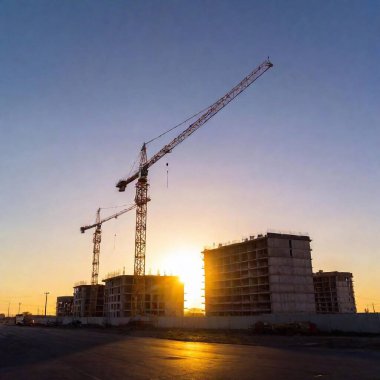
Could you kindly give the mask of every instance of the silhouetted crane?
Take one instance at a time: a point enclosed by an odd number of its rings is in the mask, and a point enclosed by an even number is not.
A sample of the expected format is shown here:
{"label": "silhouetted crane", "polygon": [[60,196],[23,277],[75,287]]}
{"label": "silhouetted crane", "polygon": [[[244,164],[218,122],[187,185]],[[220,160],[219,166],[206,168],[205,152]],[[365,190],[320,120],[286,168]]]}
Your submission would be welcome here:
{"label": "silhouetted crane", "polygon": [[129,211],[133,210],[136,206],[136,204],[131,206],[116,213],[101,220],[100,215],[101,208],[98,209],[96,215],[96,221],[94,224],[81,227],[80,228],[81,233],[84,233],[87,229],[95,228],[95,231],[93,235],[93,241],[94,245],[93,250],[92,273],[91,281],[91,285],[98,285],[99,263],[100,248],[101,238],[101,227],[103,223],[108,221],[112,219],[115,219]]}
{"label": "silhouetted crane", "polygon": [[132,315],[140,314],[144,314],[145,304],[144,300],[145,288],[145,279],[144,281],[145,269],[146,233],[147,210],[148,194],[148,169],[154,164],[202,126],[264,73],[274,65],[267,59],[256,68],[239,83],[221,98],[205,110],[199,118],[153,156],[148,161],[145,142],[141,148],[139,160],[139,169],[126,179],[119,180],[116,186],[122,193],[128,184],[137,180],[135,202],[137,206],[136,211],[135,250],[134,265],[134,281],[132,303]]}

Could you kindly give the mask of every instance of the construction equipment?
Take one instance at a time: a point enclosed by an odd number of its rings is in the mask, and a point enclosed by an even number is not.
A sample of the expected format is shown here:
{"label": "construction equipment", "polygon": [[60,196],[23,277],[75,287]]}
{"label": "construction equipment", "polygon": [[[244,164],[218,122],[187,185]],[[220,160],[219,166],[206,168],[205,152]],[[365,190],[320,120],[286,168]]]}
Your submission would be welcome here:
{"label": "construction equipment", "polygon": [[81,227],[80,228],[81,233],[84,233],[87,229],[95,228],[95,231],[93,235],[93,241],[94,245],[93,250],[92,273],[91,281],[91,285],[98,285],[99,264],[99,260],[101,237],[101,227],[103,223],[108,221],[112,219],[115,219],[127,212],[132,210],[137,207],[135,203],[133,205],[101,220],[100,215],[101,208],[98,209],[96,215],[96,221],[94,224]]}
{"label": "construction equipment", "polygon": [[126,179],[119,180],[116,186],[120,192],[125,191],[126,186],[137,179],[135,202],[137,206],[136,211],[135,250],[134,265],[134,285],[132,301],[132,315],[144,314],[144,286],[145,264],[146,238],[147,204],[149,200],[148,195],[148,169],[166,154],[171,152],[174,148],[202,126],[264,73],[274,65],[267,59],[256,68],[237,85],[221,98],[205,110],[201,116],[181,133],[148,160],[146,150],[146,143],[143,144],[140,154],[139,169]]}

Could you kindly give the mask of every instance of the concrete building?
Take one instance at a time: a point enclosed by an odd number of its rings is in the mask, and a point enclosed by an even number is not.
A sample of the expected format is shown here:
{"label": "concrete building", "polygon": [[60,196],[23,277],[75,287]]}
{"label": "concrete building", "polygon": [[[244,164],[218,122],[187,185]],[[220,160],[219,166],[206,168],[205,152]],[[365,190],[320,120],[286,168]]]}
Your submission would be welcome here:
{"label": "concrete building", "polygon": [[[184,285],[179,280],[178,276],[163,276],[145,275],[145,310],[146,314],[162,316],[183,316],[184,308]],[[105,300],[104,315],[107,317],[131,317],[131,307],[133,275],[118,275],[104,280],[105,284]]]}
{"label": "concrete building", "polygon": [[57,296],[56,307],[56,316],[59,317],[72,316],[73,314],[73,305],[74,297],[72,296],[59,296],[58,298]]}
{"label": "concrete building", "polygon": [[320,270],[313,275],[315,293],[316,309],[317,313],[356,313],[356,307],[353,286],[353,277],[352,273],[346,272],[324,272]]}
{"label": "concrete building", "polygon": [[266,313],[296,313],[300,312],[311,313],[315,312],[315,301],[311,257],[310,240],[309,236],[272,233],[268,233],[264,236],[260,235],[247,239],[243,241],[226,245],[219,244],[218,248],[204,249],[205,285],[205,302],[206,316],[245,316]]}
{"label": "concrete building", "polygon": [[75,317],[103,317],[104,297],[104,285],[78,285],[74,287],[73,315]]}

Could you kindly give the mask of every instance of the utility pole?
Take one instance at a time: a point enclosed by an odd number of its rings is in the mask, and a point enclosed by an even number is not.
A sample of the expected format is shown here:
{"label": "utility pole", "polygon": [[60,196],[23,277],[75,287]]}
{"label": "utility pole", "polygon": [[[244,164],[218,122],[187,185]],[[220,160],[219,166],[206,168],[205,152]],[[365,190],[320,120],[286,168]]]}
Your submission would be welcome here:
{"label": "utility pole", "polygon": [[18,314],[20,314],[20,312],[21,302],[19,302]]}
{"label": "utility pole", "polygon": [[10,306],[11,302],[9,302],[8,307],[8,317],[9,319],[10,310]]}
{"label": "utility pole", "polygon": [[45,316],[46,318],[47,306],[47,298],[48,294],[51,294],[48,292],[43,293],[45,294]]}

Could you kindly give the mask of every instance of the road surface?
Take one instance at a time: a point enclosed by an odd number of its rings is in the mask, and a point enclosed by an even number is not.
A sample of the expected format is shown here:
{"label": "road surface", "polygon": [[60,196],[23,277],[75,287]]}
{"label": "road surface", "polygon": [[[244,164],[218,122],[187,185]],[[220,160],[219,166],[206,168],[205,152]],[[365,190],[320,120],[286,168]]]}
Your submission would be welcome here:
{"label": "road surface", "polygon": [[124,379],[256,379],[264,380],[345,379],[350,380],[380,379],[380,351],[319,348],[311,347],[281,348],[224,344],[186,342],[140,337],[134,337],[114,332],[83,329],[8,326],[0,325],[0,379],[18,380],[71,379],[113,380]]}

